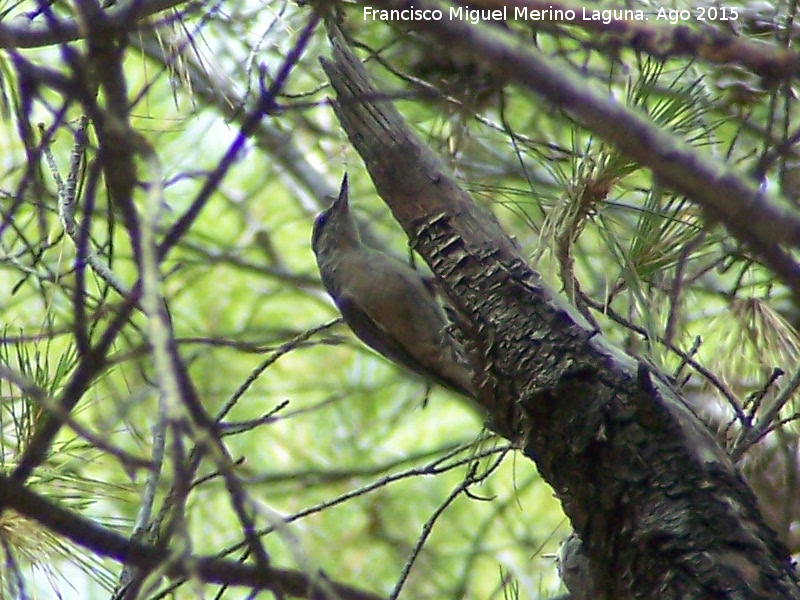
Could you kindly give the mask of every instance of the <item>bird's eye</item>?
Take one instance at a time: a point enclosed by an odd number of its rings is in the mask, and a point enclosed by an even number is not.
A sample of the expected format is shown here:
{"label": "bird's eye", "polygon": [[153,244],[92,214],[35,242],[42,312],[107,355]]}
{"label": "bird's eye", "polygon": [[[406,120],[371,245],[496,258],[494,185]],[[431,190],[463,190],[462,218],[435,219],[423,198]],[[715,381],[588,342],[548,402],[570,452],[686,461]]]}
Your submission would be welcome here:
{"label": "bird's eye", "polygon": [[322,231],[327,221],[329,216],[327,211],[322,211],[315,219],[312,230],[312,248],[316,252],[319,239],[320,239]]}

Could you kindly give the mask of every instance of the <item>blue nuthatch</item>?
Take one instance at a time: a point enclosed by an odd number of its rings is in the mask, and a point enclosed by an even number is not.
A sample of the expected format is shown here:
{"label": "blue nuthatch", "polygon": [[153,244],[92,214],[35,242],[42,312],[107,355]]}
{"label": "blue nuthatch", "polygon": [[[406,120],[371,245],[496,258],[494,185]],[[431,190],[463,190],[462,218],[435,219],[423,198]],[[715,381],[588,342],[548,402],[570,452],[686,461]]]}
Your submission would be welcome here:
{"label": "blue nuthatch", "polygon": [[472,373],[463,358],[463,351],[450,334],[446,317],[430,287],[418,272],[398,259],[363,244],[349,207],[348,181],[345,173],[338,198],[325,210],[318,215],[313,225],[312,244],[323,284],[339,309],[346,323],[361,340],[384,357],[428,380],[470,398],[475,397]]}

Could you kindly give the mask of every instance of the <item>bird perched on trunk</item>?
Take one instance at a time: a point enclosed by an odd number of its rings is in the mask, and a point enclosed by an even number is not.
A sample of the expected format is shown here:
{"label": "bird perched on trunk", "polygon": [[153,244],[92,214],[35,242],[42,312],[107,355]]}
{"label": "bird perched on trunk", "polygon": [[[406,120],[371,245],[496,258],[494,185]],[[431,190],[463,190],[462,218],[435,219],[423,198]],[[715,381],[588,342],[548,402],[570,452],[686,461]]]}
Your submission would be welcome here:
{"label": "bird perched on trunk", "polygon": [[564,585],[569,592],[572,600],[592,600],[594,596],[594,588],[593,577],[590,569],[589,560],[580,537],[573,531],[570,535],[563,539],[559,546],[558,552],[556,556],[557,569]]}
{"label": "bird perched on trunk", "polygon": [[348,180],[345,173],[338,198],[325,210],[318,215],[313,225],[312,244],[323,284],[339,309],[346,323],[361,340],[384,357],[428,380],[469,398],[476,398],[472,373],[463,357],[463,350],[449,333],[447,319],[429,286],[418,272],[400,260],[363,244],[349,206]]}

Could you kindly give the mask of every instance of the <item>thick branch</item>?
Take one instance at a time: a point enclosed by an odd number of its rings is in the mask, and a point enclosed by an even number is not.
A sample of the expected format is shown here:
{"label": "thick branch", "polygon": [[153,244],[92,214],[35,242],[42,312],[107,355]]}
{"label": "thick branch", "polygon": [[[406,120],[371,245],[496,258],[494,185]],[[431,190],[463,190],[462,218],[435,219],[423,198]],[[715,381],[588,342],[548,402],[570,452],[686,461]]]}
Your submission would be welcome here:
{"label": "thick branch", "polygon": [[[701,60],[713,64],[732,64],[744,66],[753,72],[768,78],[786,78],[800,76],[800,56],[797,52],[752,41],[709,26],[698,29],[683,25],[665,25],[663,20],[651,26],[662,4],[643,12],[650,21],[633,21],[612,19],[608,22],[588,18],[584,13],[590,14],[596,6],[571,3],[552,2],[548,0],[470,0],[469,6],[496,10],[506,7],[510,19],[515,17],[515,10],[538,11],[557,16],[542,20],[550,27],[555,23],[574,25],[594,34],[600,38],[592,41],[596,46],[614,51],[625,48],[645,53],[661,59],[684,57]],[[740,16],[729,7],[714,13],[736,22]],[[560,14],[574,14],[574,19],[558,18]],[[692,16],[696,18],[700,13],[693,7]],[[531,20],[529,25],[536,26],[538,21]]]}

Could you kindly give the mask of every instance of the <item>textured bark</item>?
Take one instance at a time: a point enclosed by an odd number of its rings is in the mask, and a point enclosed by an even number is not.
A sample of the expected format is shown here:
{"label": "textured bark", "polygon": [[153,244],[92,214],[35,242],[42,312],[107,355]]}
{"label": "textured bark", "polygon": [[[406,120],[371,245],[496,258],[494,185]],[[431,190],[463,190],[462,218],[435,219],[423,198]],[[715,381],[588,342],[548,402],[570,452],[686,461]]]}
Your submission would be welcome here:
{"label": "textured bark", "polygon": [[576,310],[543,283],[494,219],[472,202],[440,159],[413,134],[393,105],[376,93],[360,63],[332,29],[333,61],[322,62],[337,95],[333,109],[365,163],[378,191],[408,235],[413,246],[441,280],[459,314],[461,327],[477,373],[480,401],[488,413],[490,427],[516,442],[554,489],[586,546],[599,596],[616,600],[632,598],[800,599],[797,579],[786,551],[760,517],[754,497],[729,458],[661,374],[610,345]]}

